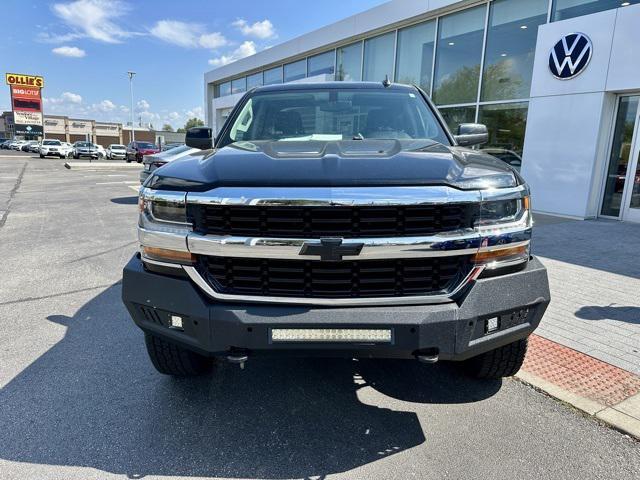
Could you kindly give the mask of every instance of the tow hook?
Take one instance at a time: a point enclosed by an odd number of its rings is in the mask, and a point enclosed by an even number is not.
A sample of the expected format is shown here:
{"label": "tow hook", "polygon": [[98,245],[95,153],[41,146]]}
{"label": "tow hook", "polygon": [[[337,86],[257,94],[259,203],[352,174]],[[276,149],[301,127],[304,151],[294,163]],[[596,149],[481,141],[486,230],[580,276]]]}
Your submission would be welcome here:
{"label": "tow hook", "polygon": [[244,369],[244,365],[248,358],[248,352],[244,351],[237,350],[229,352],[226,358],[229,363],[236,364],[240,365],[240,369]]}
{"label": "tow hook", "polygon": [[415,354],[417,360],[422,363],[433,364],[439,361],[439,353],[438,349],[426,349]]}

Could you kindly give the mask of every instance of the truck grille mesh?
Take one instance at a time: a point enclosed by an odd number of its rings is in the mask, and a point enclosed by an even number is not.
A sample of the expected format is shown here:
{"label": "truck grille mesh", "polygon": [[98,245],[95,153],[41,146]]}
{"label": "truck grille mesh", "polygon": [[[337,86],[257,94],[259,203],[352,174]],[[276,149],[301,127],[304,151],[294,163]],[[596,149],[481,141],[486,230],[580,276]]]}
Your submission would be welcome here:
{"label": "truck grille mesh", "polygon": [[477,214],[477,204],[416,205],[404,206],[317,206],[258,206],[200,205],[192,204],[187,207],[196,232],[204,234],[223,235],[298,238],[342,237],[349,238],[423,236],[472,227]]}
{"label": "truck grille mesh", "polygon": [[283,297],[336,298],[389,297],[446,293],[461,281],[470,269],[468,256],[349,261],[334,261],[284,260],[207,256],[199,256],[197,268],[215,290],[221,293],[240,295]]}

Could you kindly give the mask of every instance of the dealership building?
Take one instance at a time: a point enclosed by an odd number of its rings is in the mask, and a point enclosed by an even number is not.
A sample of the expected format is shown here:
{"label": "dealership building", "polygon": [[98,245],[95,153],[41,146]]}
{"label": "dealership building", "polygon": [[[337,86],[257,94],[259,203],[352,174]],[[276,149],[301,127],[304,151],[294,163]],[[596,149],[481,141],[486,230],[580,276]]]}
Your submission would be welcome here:
{"label": "dealership building", "polygon": [[476,122],[488,125],[490,141],[482,147],[515,165],[521,164],[521,172],[532,188],[535,211],[583,219],[601,217],[640,222],[640,1],[595,0],[394,0],[204,74],[207,123],[217,132],[243,94],[252,87],[286,82],[329,81],[381,81],[388,77],[391,81],[418,85],[429,94],[454,133],[460,123]]}

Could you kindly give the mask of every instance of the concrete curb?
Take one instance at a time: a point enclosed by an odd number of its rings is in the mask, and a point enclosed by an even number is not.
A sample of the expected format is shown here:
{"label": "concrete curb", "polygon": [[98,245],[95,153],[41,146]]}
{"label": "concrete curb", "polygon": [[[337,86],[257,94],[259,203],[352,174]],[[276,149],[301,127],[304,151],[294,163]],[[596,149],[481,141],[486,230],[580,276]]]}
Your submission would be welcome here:
{"label": "concrete curb", "polygon": [[575,394],[564,389],[528,372],[521,370],[514,377],[524,383],[534,387],[561,401],[571,405],[575,408],[587,414],[596,418],[614,428],[628,434],[636,439],[640,440],[640,394],[637,394],[619,403],[609,407],[598,402]]}
{"label": "concrete curb", "polygon": [[130,163],[92,162],[68,162],[64,163],[66,169],[73,170],[93,170],[110,169],[108,170],[117,169],[134,170],[138,170],[142,169],[143,165],[138,163]]}

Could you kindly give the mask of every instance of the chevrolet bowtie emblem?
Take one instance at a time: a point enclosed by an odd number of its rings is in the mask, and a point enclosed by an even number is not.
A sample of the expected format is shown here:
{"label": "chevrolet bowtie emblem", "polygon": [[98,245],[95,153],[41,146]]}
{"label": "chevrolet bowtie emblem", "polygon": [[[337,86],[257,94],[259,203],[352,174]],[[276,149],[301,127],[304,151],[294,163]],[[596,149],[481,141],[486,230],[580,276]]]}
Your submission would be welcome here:
{"label": "chevrolet bowtie emblem", "polygon": [[300,250],[299,255],[303,255],[320,256],[320,260],[325,261],[341,261],[344,256],[355,256],[359,255],[363,247],[364,243],[355,243],[343,244],[343,238],[323,238],[318,242],[305,242]]}

